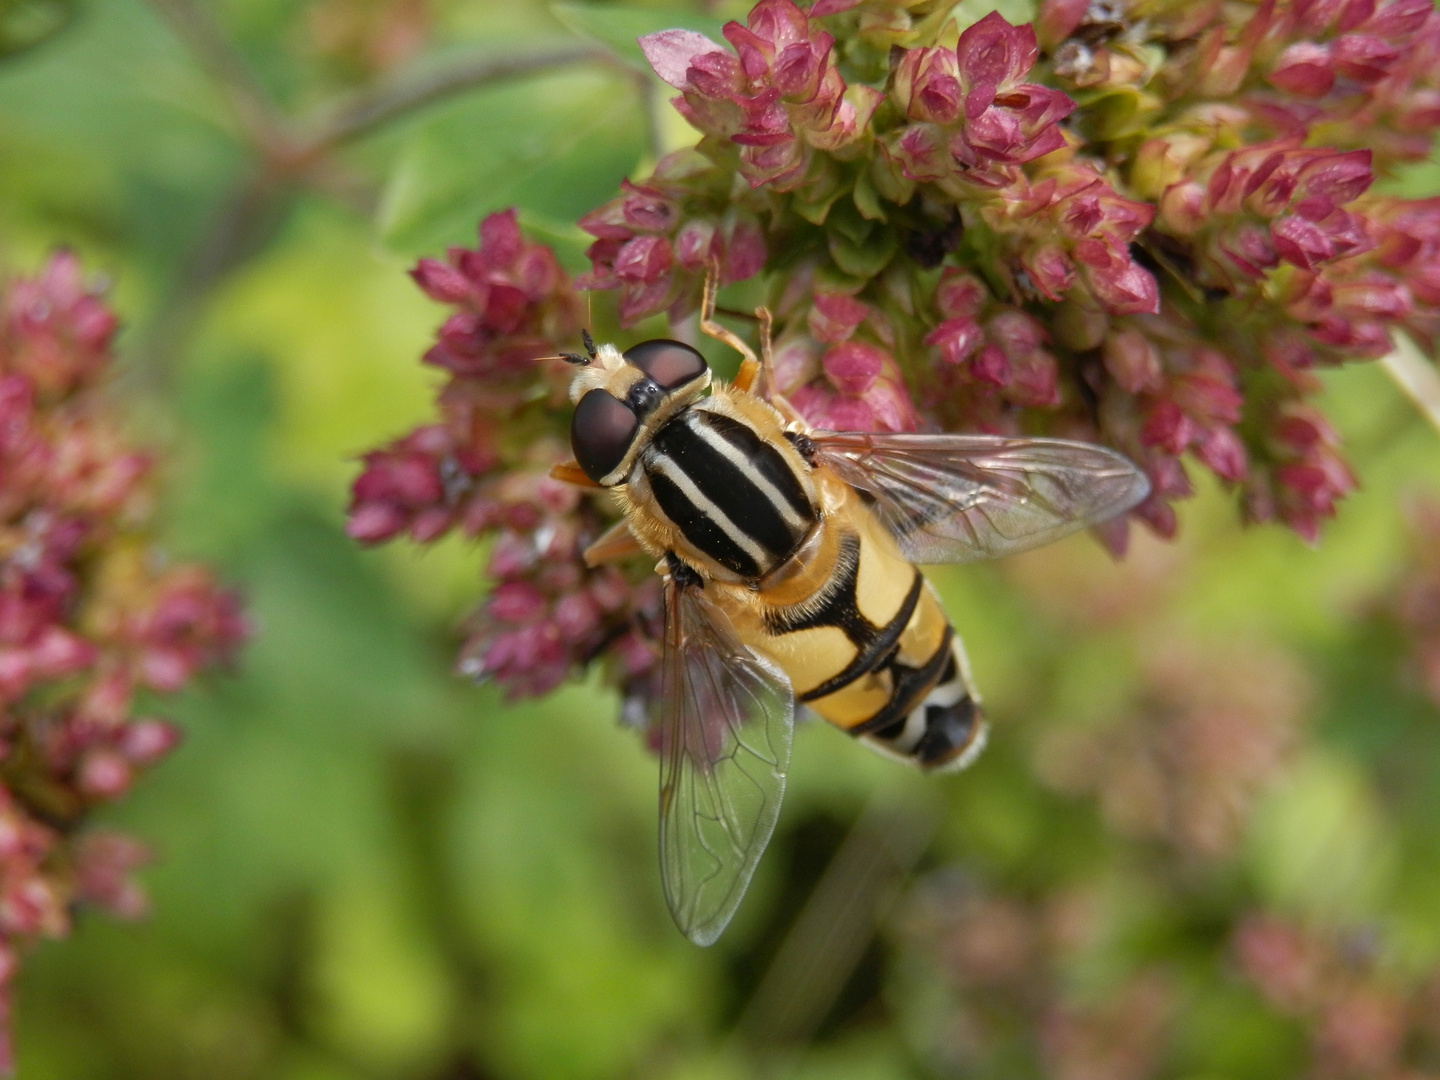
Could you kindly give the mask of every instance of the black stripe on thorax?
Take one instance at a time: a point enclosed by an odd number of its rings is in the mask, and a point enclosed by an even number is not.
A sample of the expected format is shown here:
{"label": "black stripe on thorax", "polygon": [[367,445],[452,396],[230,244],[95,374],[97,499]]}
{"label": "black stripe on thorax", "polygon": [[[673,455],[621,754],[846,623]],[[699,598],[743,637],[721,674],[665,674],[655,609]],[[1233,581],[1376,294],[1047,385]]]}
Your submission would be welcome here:
{"label": "black stripe on thorax", "polygon": [[[749,427],[733,418],[705,410],[690,408],[662,427],[654,436],[641,461],[661,509],[694,546],[742,576],[759,577],[792,554],[815,520],[815,513],[787,459]],[[699,504],[665,474],[666,468],[681,471],[710,505]],[[750,542],[751,550],[731,532],[732,528]]]}
{"label": "black stripe on thorax", "polygon": [[755,559],[741,547],[712,519],[698,507],[665,474],[647,471],[647,479],[653,496],[662,511],[691,543],[723,566],[744,578],[758,578],[763,572]]}
{"label": "black stripe on thorax", "polygon": [[703,426],[716,433],[739,453],[755,473],[769,482],[797,517],[809,523],[817,516],[800,481],[784,455],[747,424],[730,416],[705,409],[694,409],[688,419],[692,425]]}

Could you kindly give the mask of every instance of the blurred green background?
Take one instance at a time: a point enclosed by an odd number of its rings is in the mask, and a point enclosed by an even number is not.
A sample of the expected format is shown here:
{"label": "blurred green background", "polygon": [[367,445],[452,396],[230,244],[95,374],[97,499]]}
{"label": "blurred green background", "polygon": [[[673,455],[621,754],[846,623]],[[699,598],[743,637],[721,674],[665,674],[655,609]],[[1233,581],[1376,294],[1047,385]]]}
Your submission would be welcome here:
{"label": "blurred green background", "polygon": [[[435,550],[358,550],[341,531],[355,454],[426,419],[437,376],[416,363],[441,315],[404,276],[416,256],[471,239],[480,215],[510,205],[577,270],[585,244],[572,222],[686,136],[627,42],[658,26],[716,27],[743,3],[678,10],[522,0],[0,0],[0,267],[27,272],[63,244],[112,281],[138,435],[167,451],[168,547],[212,562],[243,589],[259,631],[236,675],[214,679],[175,708],[188,740],[107,819],[155,845],[151,918],[133,926],[88,919],[70,941],[40,947],[18,983],[21,1078],[350,1078],[852,1077],[1271,1078],[1314,1074],[1315,1018],[1272,1006],[1235,959],[1235,929],[1257,912],[1357,946],[1353,977],[1403,1003],[1417,1069],[1425,1067],[1426,982],[1440,966],[1440,717],[1416,675],[1417,640],[1395,609],[1429,540],[1407,533],[1407,507],[1440,489],[1440,441],[1375,364],[1330,373],[1326,401],[1362,483],[1314,551],[1278,528],[1242,530],[1225,493],[1207,487],[1185,510],[1178,543],[1139,538],[1121,566],[1085,537],[1004,564],[935,573],[996,723],[990,751],[965,775],[921,780],[815,723],[799,731],[784,817],[748,899],[720,944],[702,952],[670,926],[654,866],[656,764],[615,720],[616,701],[587,686],[514,707],[449,675],[457,622],[483,593],[482,553],[452,541]],[[493,58],[543,55],[565,62],[486,82]],[[1438,188],[1424,171],[1406,181],[1413,195]]]}

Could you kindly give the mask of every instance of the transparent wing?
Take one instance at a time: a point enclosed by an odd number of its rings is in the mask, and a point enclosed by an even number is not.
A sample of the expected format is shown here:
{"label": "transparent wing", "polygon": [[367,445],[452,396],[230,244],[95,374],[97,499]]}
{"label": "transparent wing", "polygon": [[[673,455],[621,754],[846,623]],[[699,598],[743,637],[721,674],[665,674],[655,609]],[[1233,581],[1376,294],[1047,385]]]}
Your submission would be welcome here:
{"label": "transparent wing", "polygon": [[773,831],[783,795],[793,735],[793,696],[787,677],[774,663],[756,655],[736,639],[727,617],[694,586],[682,588],[667,579],[665,648],[662,663],[661,717],[660,860],[666,898],[677,925],[695,943],[708,946],[720,936],[738,906]]}
{"label": "transparent wing", "polygon": [[905,557],[916,563],[962,562],[999,557],[1034,548],[1130,509],[1146,497],[1150,486],[1144,474],[1124,456],[1105,447],[1067,440],[971,435],[885,434],[819,431],[810,434],[820,460],[853,487],[874,498],[871,508],[895,537]]}

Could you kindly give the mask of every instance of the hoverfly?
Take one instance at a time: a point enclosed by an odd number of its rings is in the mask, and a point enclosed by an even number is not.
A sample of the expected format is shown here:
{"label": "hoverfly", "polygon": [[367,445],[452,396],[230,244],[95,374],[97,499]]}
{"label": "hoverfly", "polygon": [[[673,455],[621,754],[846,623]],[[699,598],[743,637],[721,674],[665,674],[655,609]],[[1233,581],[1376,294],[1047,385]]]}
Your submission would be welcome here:
{"label": "hoverfly", "polygon": [[1100,446],[1058,439],[938,434],[881,434],[813,430],[769,383],[769,313],[759,308],[761,356],[714,319],[716,274],[705,285],[700,328],[739,352],[744,360],[733,383],[715,382],[701,353],[678,340],[649,340],[622,352],[584,336],[586,354],[561,354],[578,369],[571,384],[573,461],[553,470],[557,478],[614,492],[625,517],[585,552],[590,565],[640,552],[656,557],[664,588],[665,623],[657,720],[660,732],[660,864],[667,903],[679,928],[696,944],[710,945],[728,924],[772,835],[785,785],[797,701],[881,753],[929,771],[958,770],[972,761],[984,743],[985,727],[961,642],[917,564],[972,561],[1030,549],[1130,509],[1149,493],[1145,475],[1124,456]]}

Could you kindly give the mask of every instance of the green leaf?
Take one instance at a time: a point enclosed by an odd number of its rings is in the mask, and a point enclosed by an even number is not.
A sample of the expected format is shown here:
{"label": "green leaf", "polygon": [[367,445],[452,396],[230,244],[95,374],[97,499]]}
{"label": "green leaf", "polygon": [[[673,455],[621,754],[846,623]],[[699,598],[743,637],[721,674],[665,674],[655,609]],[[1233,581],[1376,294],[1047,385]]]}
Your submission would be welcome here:
{"label": "green leaf", "polygon": [[66,27],[73,18],[76,8],[75,0],[0,0],[0,58],[8,57],[44,42]]}
{"label": "green leaf", "polygon": [[861,170],[856,179],[853,195],[853,200],[857,209],[864,218],[871,221],[886,222],[887,216],[871,178],[871,170],[866,168]]}
{"label": "green leaf", "polygon": [[723,41],[721,32],[725,21],[688,11],[563,2],[552,4],[552,11],[561,22],[576,32],[592,38],[607,47],[626,64],[647,73],[651,70],[637,42],[639,37],[667,29],[682,29],[700,32],[719,42]]}
{"label": "green leaf", "polygon": [[880,273],[898,251],[898,242],[894,231],[889,229],[876,229],[870,236],[862,241],[853,240],[838,231],[832,231],[828,237],[829,253],[837,265],[847,274],[866,279],[872,278]]}
{"label": "green leaf", "polygon": [[389,247],[407,255],[434,250],[449,243],[473,243],[475,223],[486,214],[512,205],[557,232],[568,230],[581,215],[608,199],[635,168],[646,147],[643,120],[635,89],[628,80],[606,72],[569,71],[476,94],[436,115],[411,138],[387,184],[378,216],[379,234]]}

